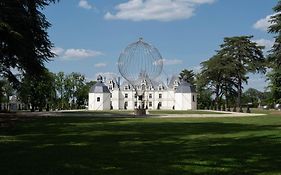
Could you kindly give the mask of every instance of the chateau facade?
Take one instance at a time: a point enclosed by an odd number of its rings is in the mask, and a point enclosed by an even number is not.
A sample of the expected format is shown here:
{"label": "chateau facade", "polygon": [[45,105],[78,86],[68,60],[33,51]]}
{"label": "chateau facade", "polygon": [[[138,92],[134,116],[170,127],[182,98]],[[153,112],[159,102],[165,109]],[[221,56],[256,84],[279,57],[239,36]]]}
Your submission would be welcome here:
{"label": "chateau facade", "polygon": [[[102,77],[99,75],[97,82],[90,90],[89,94],[88,109],[91,110],[131,110],[142,107],[151,110],[197,110],[197,95],[194,87],[189,83],[185,81],[180,81],[179,77],[172,77],[170,81],[166,83],[166,84],[160,81],[150,81],[147,77],[140,75],[134,86],[126,81],[120,84],[120,78],[119,80],[112,78],[107,81],[103,81]],[[142,90],[143,97],[142,102],[139,100],[136,91],[133,87],[135,87],[138,91]]]}

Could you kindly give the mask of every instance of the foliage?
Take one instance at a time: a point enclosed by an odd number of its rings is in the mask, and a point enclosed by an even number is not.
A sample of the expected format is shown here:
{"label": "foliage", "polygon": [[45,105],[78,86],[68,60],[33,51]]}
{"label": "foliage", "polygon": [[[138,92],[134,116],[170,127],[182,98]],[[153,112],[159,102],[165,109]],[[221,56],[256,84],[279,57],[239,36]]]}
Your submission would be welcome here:
{"label": "foliage", "polygon": [[272,67],[281,68],[281,1],[279,0],[277,4],[273,9],[275,12],[275,13],[271,18],[271,25],[269,28],[269,33],[277,34],[277,36],[275,36],[275,42],[271,51],[271,53],[269,56],[270,67]]}
{"label": "foliage", "polygon": [[234,78],[235,71],[236,71],[233,66],[233,60],[226,57],[218,53],[210,59],[206,61],[201,63],[202,67],[202,71],[198,79],[202,87],[206,86],[211,92],[211,93],[215,95],[215,101],[214,99],[216,109],[219,109],[221,105],[223,95],[225,98],[227,103],[227,107],[229,107],[228,100],[235,94],[235,90],[233,89],[238,86],[237,85]]}
{"label": "foliage", "polygon": [[183,69],[185,70],[182,70],[180,74],[180,79],[182,80],[183,78],[183,80],[188,82],[192,85],[194,86],[195,84],[195,80],[194,76],[195,78],[195,72],[194,74],[193,70]]}
{"label": "foliage", "polygon": [[210,107],[212,104],[212,92],[210,88],[206,86],[206,80],[203,76],[202,73],[200,73],[196,75],[196,83],[197,101],[197,105],[198,109],[206,109],[204,108],[210,109]]}
{"label": "foliage", "polygon": [[85,77],[79,73],[75,73],[67,74],[61,72],[54,74],[45,70],[44,74],[37,76],[33,76],[27,75],[23,78],[19,92],[19,95],[22,102],[26,104],[31,104],[34,111],[37,107],[39,110],[46,109],[76,109],[85,108],[88,100],[88,93],[90,89],[95,82],[86,82]]}
{"label": "foliage", "polygon": [[265,100],[267,100],[265,93],[253,88],[249,88],[249,89],[245,91],[242,95],[242,103],[245,104],[251,103],[250,107],[254,107],[256,108],[263,104]]}
{"label": "foliage", "polygon": [[269,74],[268,72],[268,77],[270,81],[269,86],[270,91],[271,89],[272,101],[274,104],[281,103],[281,69],[273,69]]}
{"label": "foliage", "polygon": [[0,82],[0,103],[1,103],[9,102],[9,98],[12,94],[13,96],[14,91],[12,87],[12,84],[6,79],[1,79]]}
{"label": "foliage", "polygon": [[38,76],[28,75],[28,74],[23,78],[19,92],[19,96],[22,102],[26,104],[31,104],[32,108],[32,112],[33,111],[38,108],[41,112],[44,108],[48,110],[51,104],[53,104],[56,97],[54,79],[54,75],[48,71],[46,70],[45,69],[44,73]]}
{"label": "foliage", "polygon": [[276,104],[277,103],[281,103],[281,1],[278,1],[277,5],[274,7],[275,15],[272,16],[271,21],[272,24],[269,28],[269,32],[272,33],[277,34],[275,37],[275,42],[272,49],[268,59],[269,63],[269,67],[273,69],[272,70],[268,75],[268,77],[270,81],[269,87],[271,91],[272,97],[272,102]]}
{"label": "foliage", "polygon": [[15,68],[27,74],[31,75],[31,74],[35,75],[44,74],[44,62],[48,61],[48,60],[55,55],[51,51],[52,44],[48,38],[47,30],[51,25],[46,19],[45,15],[41,11],[45,7],[51,3],[53,3],[57,0],[27,0],[23,1],[13,0],[1,0],[0,7],[0,58],[1,56],[0,65],[0,72],[1,76],[6,76],[9,80],[18,84],[18,80],[11,70]]}
{"label": "foliage", "polygon": [[265,58],[264,58],[262,50],[264,49],[264,46],[259,46],[254,42],[250,40],[254,37],[252,36],[239,36],[237,37],[225,38],[220,50],[219,53],[220,54],[227,59],[229,59],[232,61],[232,65],[235,69],[236,74],[234,76],[237,82],[237,104],[240,109],[238,110],[242,113],[241,95],[242,97],[243,82],[247,82],[247,81],[246,77],[247,73],[251,73],[260,72],[264,73],[265,71]]}
{"label": "foliage", "polygon": [[55,81],[57,97],[57,107],[60,109],[74,109],[85,108],[86,105],[88,101],[88,94],[90,89],[95,83],[94,81],[86,82],[85,76],[79,73],[72,72],[71,74],[66,74],[62,72],[58,72],[55,77]]}

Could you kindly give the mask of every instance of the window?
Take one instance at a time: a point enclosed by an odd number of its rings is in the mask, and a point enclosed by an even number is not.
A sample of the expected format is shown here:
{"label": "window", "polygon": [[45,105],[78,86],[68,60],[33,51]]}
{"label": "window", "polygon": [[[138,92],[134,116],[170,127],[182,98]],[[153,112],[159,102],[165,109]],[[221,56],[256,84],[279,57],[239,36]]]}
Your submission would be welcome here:
{"label": "window", "polygon": [[100,97],[97,97],[97,102],[100,102]]}
{"label": "window", "polygon": [[125,86],[124,90],[128,90],[128,86]]}
{"label": "window", "polygon": [[162,98],[162,94],[159,94],[159,99]]}
{"label": "window", "polygon": [[135,101],[134,106],[137,107],[137,102],[136,103]]}
{"label": "window", "polygon": [[152,94],[149,94],[149,98],[151,99],[152,98]]}
{"label": "window", "polygon": [[159,107],[162,107],[162,102],[159,102]]}
{"label": "window", "polygon": [[152,107],[152,102],[149,102],[149,107]]}
{"label": "window", "polygon": [[125,98],[128,98],[128,94],[125,94]]}
{"label": "window", "polygon": [[135,94],[134,98],[137,98],[137,94]]}
{"label": "window", "polygon": [[193,94],[192,99],[192,101],[195,102],[195,96]]}

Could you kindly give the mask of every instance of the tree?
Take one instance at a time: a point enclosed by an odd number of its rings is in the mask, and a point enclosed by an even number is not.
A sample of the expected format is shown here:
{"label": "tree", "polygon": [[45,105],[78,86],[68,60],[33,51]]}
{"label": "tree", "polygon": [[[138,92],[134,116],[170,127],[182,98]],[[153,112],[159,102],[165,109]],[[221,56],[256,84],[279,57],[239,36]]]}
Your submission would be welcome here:
{"label": "tree", "polygon": [[0,7],[0,58],[1,56],[0,65],[0,72],[1,76],[5,76],[11,81],[17,84],[19,83],[18,79],[15,77],[11,70],[15,68],[21,71],[25,74],[31,75],[35,75],[44,74],[44,62],[49,61],[50,58],[54,56],[54,53],[50,52],[53,45],[48,38],[47,30],[51,25],[46,19],[45,15],[40,11],[51,3],[57,2],[54,0],[27,0],[23,1],[15,0],[1,0]]}
{"label": "tree", "polygon": [[194,79],[195,75],[193,71],[194,70],[192,70],[185,69],[181,71],[180,75],[180,79],[183,79],[191,84],[191,85],[195,85],[195,77]]}
{"label": "tree", "polygon": [[224,39],[224,42],[221,46],[221,51],[220,49],[219,54],[228,59],[232,60],[233,64],[232,65],[236,69],[236,73],[235,77],[237,81],[238,89],[237,94],[238,92],[237,103],[240,112],[243,112],[241,103],[241,99],[243,86],[243,82],[247,82],[247,77],[245,76],[249,73],[253,73],[260,72],[265,73],[265,59],[262,51],[264,47],[263,46],[259,46],[254,42],[250,40],[254,37],[252,36],[239,36],[237,37],[232,37],[228,38],[228,37]]}
{"label": "tree", "polygon": [[210,109],[210,107],[212,104],[212,90],[207,87],[206,86],[205,80],[201,73],[200,73],[196,75],[196,91],[198,95],[197,96],[197,101],[198,109],[206,109],[204,108]]}
{"label": "tree", "polygon": [[275,42],[270,52],[271,52],[268,59],[269,63],[269,67],[273,69],[272,70],[268,75],[268,77],[270,81],[269,88],[271,89],[272,99],[273,103],[281,103],[281,54],[281,1],[278,1],[277,5],[272,9],[276,12],[271,18],[271,25],[269,28],[269,32],[272,33],[277,34],[275,37]]}
{"label": "tree", "polygon": [[2,109],[1,103],[9,103],[9,98],[12,94],[13,96],[14,91],[10,82],[6,79],[1,79],[0,82],[0,112]]}
{"label": "tree", "polygon": [[84,108],[85,106],[88,102],[88,96],[90,89],[96,82],[97,81],[92,81],[88,82],[80,88],[77,92],[77,101],[76,101],[78,108]]}
{"label": "tree", "polygon": [[254,107],[258,107],[261,102],[261,101],[264,97],[262,96],[264,96],[263,92],[261,92],[258,90],[253,88],[249,88],[248,90],[243,93],[242,98],[243,103],[252,103],[253,108]]}
{"label": "tree", "polygon": [[30,75],[26,74],[22,81],[21,86],[19,90],[19,96],[22,102],[26,104],[31,104],[32,108],[32,111],[35,111],[37,107],[41,112],[45,107],[48,110],[50,106],[54,101],[56,97],[56,94],[54,80],[54,75],[51,73],[46,69],[45,70],[42,74],[35,76]]}
{"label": "tree", "polygon": [[57,103],[57,107],[60,109],[64,109],[65,101],[65,97],[64,99],[65,93],[65,76],[64,72],[60,72],[56,74],[55,75],[55,86],[58,99]]}
{"label": "tree", "polygon": [[207,61],[201,63],[202,67],[202,71],[197,82],[203,86],[207,86],[212,92],[215,96],[215,105],[216,109],[220,109],[220,104],[223,96],[224,94],[228,107],[228,100],[231,94],[232,96],[234,91],[235,92],[234,88],[236,84],[233,78],[234,72],[234,68],[232,60],[227,58],[222,55],[218,53]]}
{"label": "tree", "polygon": [[274,69],[267,75],[270,81],[269,86],[269,87],[271,91],[271,98],[273,103],[276,104],[281,103],[281,69],[278,69],[276,68]]}

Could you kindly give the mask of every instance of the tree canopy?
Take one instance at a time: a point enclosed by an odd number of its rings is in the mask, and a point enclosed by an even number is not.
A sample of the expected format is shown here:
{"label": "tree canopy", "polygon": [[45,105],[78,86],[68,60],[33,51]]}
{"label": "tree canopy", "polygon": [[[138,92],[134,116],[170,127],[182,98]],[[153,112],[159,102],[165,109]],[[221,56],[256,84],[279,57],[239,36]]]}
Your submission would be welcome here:
{"label": "tree canopy", "polygon": [[1,0],[0,7],[0,58],[0,72],[1,76],[6,76],[11,82],[17,82],[17,79],[13,73],[12,69],[17,69],[25,74],[29,74],[35,76],[39,74],[44,72],[44,62],[48,61],[55,55],[50,51],[53,45],[49,39],[48,35],[47,30],[51,25],[47,20],[44,14],[40,11],[51,3],[55,3],[57,0],[21,0],[23,1],[15,0]]}
{"label": "tree canopy", "polygon": [[277,35],[275,37],[275,42],[273,46],[268,59],[269,63],[269,67],[273,69],[272,70],[268,75],[269,81],[270,79],[269,87],[271,91],[273,104],[274,103],[281,103],[281,1],[278,1],[277,5],[272,9],[276,12],[271,18],[271,25],[269,28],[269,32]]}

